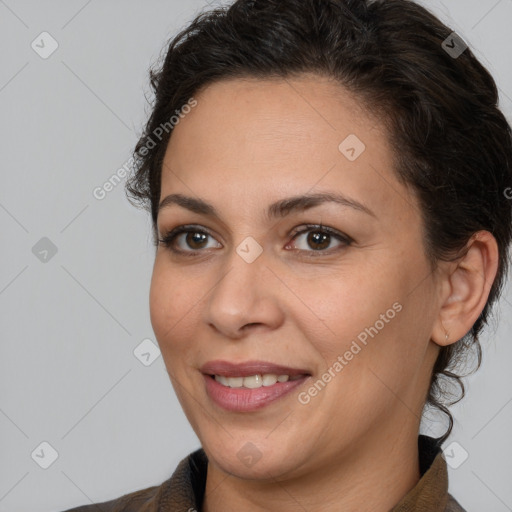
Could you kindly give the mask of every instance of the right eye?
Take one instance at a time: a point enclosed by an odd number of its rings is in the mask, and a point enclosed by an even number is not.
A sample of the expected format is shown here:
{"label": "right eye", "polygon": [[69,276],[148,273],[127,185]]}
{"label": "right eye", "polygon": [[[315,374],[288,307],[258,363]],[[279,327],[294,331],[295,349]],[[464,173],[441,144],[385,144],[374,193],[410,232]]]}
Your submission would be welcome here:
{"label": "right eye", "polygon": [[[158,242],[173,252],[182,254],[193,255],[199,251],[206,248],[213,248],[206,245],[209,236],[213,238],[206,230],[193,226],[179,226],[164,234],[158,241]],[[185,249],[183,245],[179,247],[180,242],[185,243]],[[186,245],[191,250],[187,250]],[[178,248],[176,248],[176,244],[178,244]]]}

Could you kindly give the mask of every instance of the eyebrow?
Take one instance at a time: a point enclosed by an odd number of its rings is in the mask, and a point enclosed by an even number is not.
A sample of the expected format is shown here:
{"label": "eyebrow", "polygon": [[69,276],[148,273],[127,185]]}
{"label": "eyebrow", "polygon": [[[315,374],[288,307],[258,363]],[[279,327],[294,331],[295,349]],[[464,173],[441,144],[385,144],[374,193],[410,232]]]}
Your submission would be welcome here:
{"label": "eyebrow", "polygon": [[[376,218],[376,214],[365,205],[358,201],[338,193],[316,193],[289,197],[275,202],[268,206],[267,217],[269,220],[273,218],[282,218],[298,210],[304,210],[318,206],[325,203],[334,203],[349,207],[361,212],[365,213]],[[190,197],[180,194],[170,194],[163,199],[159,205],[158,212],[172,205],[178,205],[197,214],[216,217],[221,218],[214,206],[201,199]]]}

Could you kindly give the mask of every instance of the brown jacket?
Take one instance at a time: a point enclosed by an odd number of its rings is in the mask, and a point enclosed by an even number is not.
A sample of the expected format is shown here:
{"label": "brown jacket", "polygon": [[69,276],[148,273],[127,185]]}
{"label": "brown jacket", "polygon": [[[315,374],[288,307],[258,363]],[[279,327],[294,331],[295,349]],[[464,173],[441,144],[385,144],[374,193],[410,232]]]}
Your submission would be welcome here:
{"label": "brown jacket", "polygon": [[[159,486],[155,486],[127,494],[117,499],[101,503],[81,506],[64,512],[201,512],[205,488],[208,461],[204,450],[200,449],[191,454],[181,461],[171,477]],[[448,492],[448,478],[446,461],[435,439],[424,435],[419,435],[418,442],[419,449],[421,478],[414,488],[395,506],[388,512],[466,512]]]}

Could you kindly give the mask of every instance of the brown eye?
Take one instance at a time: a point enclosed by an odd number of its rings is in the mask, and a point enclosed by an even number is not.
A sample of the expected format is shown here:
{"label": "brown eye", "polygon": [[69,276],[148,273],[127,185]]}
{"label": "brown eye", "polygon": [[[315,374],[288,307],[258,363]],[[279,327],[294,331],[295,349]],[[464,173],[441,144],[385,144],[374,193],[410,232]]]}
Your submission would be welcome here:
{"label": "brown eye", "polygon": [[[164,236],[158,240],[158,242],[173,251],[179,253],[188,253],[192,254],[197,251],[207,248],[208,238],[214,239],[209,233],[200,229],[192,227],[182,226],[172,230]],[[217,247],[221,246],[219,243]]]}
{"label": "brown eye", "polygon": [[327,249],[332,249],[331,242],[339,242],[335,248],[343,247],[349,245],[352,241],[350,237],[326,227],[320,226],[308,226],[308,229],[303,230],[295,234],[293,238],[294,246],[298,245],[295,241],[306,235],[301,246],[295,248],[302,251],[309,252],[327,252]]}
{"label": "brown eye", "polygon": [[201,232],[194,232],[190,231],[186,233],[182,233],[185,237],[185,242],[187,246],[193,249],[201,249],[204,245],[206,240],[209,235]]}
{"label": "brown eye", "polygon": [[317,250],[325,249],[329,247],[331,239],[331,235],[319,232],[310,232],[307,237],[307,242],[309,246]]}

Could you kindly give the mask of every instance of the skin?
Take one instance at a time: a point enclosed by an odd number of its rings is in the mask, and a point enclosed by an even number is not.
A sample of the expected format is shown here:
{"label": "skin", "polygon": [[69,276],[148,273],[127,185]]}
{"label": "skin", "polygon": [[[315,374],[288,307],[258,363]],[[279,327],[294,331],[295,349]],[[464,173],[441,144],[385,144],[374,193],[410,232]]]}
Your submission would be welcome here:
{"label": "skin", "polygon": [[[419,206],[414,194],[399,183],[393,173],[392,154],[385,129],[343,87],[319,76],[305,75],[286,80],[234,79],[214,83],[195,95],[198,105],[175,127],[164,159],[161,198],[177,193],[205,200],[218,210],[220,218],[194,213],[174,204],[160,210],[157,223],[159,237],[181,224],[196,224],[211,235],[204,241],[180,235],[173,246],[194,256],[176,254],[163,244],[157,248],[150,294],[151,321],[171,380],[184,411],[209,459],[204,511],[328,510],[388,512],[420,479],[417,442],[419,424],[433,365],[441,345],[455,342],[469,330],[484,307],[497,267],[497,244],[489,232],[477,232],[468,243],[466,255],[453,263],[441,263],[434,273],[425,255]],[[207,395],[200,366],[216,358],[232,361],[262,360],[308,369],[312,376],[301,388],[259,410],[248,413],[228,412],[216,406]],[[265,214],[268,204],[283,198],[314,192],[339,192],[366,205],[375,215],[330,202],[269,221]],[[308,390],[348,349],[360,333],[377,322],[396,302],[403,306],[321,391],[305,405],[299,402],[297,393]],[[323,246],[306,233],[292,238],[308,224],[322,223],[354,239],[347,245],[330,236]],[[367,148],[353,163],[337,147],[349,134],[356,134]],[[248,264],[235,250],[250,235],[264,250],[254,262]],[[250,441],[261,458],[249,467],[236,455]]]}

